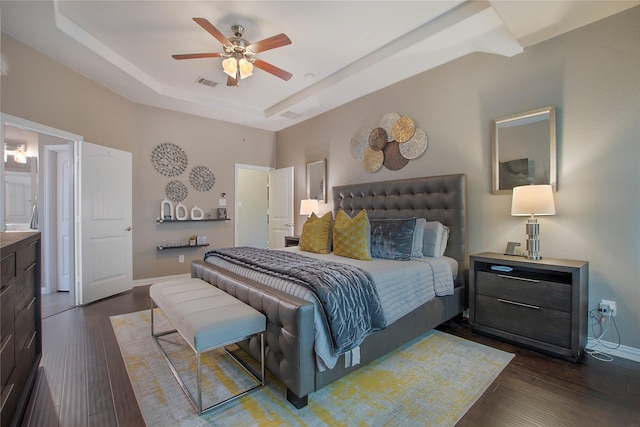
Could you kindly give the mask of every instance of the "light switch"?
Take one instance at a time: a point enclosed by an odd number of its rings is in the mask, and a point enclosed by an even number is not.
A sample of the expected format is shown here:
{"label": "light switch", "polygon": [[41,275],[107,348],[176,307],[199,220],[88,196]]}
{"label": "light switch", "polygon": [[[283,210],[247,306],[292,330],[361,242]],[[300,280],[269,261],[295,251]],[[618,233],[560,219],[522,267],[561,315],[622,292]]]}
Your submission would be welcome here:
{"label": "light switch", "polygon": [[219,207],[226,207],[226,199],[224,198],[220,198],[219,201]]}

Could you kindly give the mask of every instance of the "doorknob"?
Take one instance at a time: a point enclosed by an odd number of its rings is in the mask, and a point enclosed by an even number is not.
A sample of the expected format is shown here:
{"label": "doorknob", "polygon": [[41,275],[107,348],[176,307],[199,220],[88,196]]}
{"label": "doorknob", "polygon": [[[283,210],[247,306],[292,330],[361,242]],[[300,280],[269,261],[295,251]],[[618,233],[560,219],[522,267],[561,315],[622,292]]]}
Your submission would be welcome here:
{"label": "doorknob", "polygon": [[126,229],[125,227],[125,231],[131,231],[132,229],[131,225],[130,227],[129,225]]}

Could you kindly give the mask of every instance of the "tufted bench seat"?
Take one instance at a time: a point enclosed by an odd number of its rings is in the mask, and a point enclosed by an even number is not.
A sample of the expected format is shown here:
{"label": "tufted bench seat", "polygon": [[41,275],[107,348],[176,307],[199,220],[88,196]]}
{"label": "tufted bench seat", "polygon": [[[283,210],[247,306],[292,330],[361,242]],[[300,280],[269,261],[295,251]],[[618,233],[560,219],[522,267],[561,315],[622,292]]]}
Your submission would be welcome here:
{"label": "tufted bench seat", "polygon": [[[187,278],[153,284],[149,289],[151,304],[151,334],[160,348],[174,375],[197,412],[201,414],[264,385],[265,381],[264,346],[264,332],[266,324],[265,316],[261,313],[230,295],[200,279],[194,278]],[[230,351],[225,350],[234,360],[242,365],[254,378],[257,384],[252,387],[203,409],[202,404],[201,375],[201,357],[202,353],[242,341],[254,335],[259,335],[261,346],[261,376],[257,375]],[[196,355],[197,394],[195,399],[177,372],[165,350],[158,341],[158,337],[178,332],[194,351]],[[154,329],[154,310],[156,306],[162,311],[175,329],[156,333]]]}

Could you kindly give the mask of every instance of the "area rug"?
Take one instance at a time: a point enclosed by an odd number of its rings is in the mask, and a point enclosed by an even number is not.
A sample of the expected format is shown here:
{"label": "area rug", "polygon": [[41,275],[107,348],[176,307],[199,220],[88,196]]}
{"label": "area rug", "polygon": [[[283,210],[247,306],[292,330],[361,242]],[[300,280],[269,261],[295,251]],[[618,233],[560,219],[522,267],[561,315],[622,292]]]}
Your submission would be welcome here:
{"label": "area rug", "polygon": [[[297,411],[285,398],[285,387],[274,377],[268,374],[266,386],[230,402],[202,416],[198,416],[172,374],[157,345],[150,336],[150,314],[148,310],[110,317],[140,409],[148,426],[352,426],[356,425],[379,426],[421,425],[426,426],[453,426],[484,392],[514,356],[511,354],[434,330],[406,344],[389,354],[310,395],[308,406]],[[251,383],[251,378],[237,367],[224,352],[213,351],[203,356],[203,403],[205,407],[226,394],[247,388]],[[195,392],[195,356],[180,337],[174,334],[163,338],[162,344],[190,389]],[[170,328],[161,314],[155,317],[157,331]]]}

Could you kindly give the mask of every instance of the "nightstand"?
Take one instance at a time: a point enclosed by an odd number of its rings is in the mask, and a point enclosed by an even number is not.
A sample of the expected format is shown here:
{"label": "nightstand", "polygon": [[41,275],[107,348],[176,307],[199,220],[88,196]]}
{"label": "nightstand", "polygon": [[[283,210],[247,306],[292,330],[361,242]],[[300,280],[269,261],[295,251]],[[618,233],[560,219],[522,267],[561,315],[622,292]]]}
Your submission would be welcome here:
{"label": "nightstand", "polygon": [[469,292],[470,320],[472,330],[574,362],[580,358],[586,346],[588,313],[588,262],[546,258],[535,260],[495,253],[481,253],[470,256],[470,288]]}
{"label": "nightstand", "polygon": [[285,247],[298,246],[299,244],[300,236],[285,236]]}

